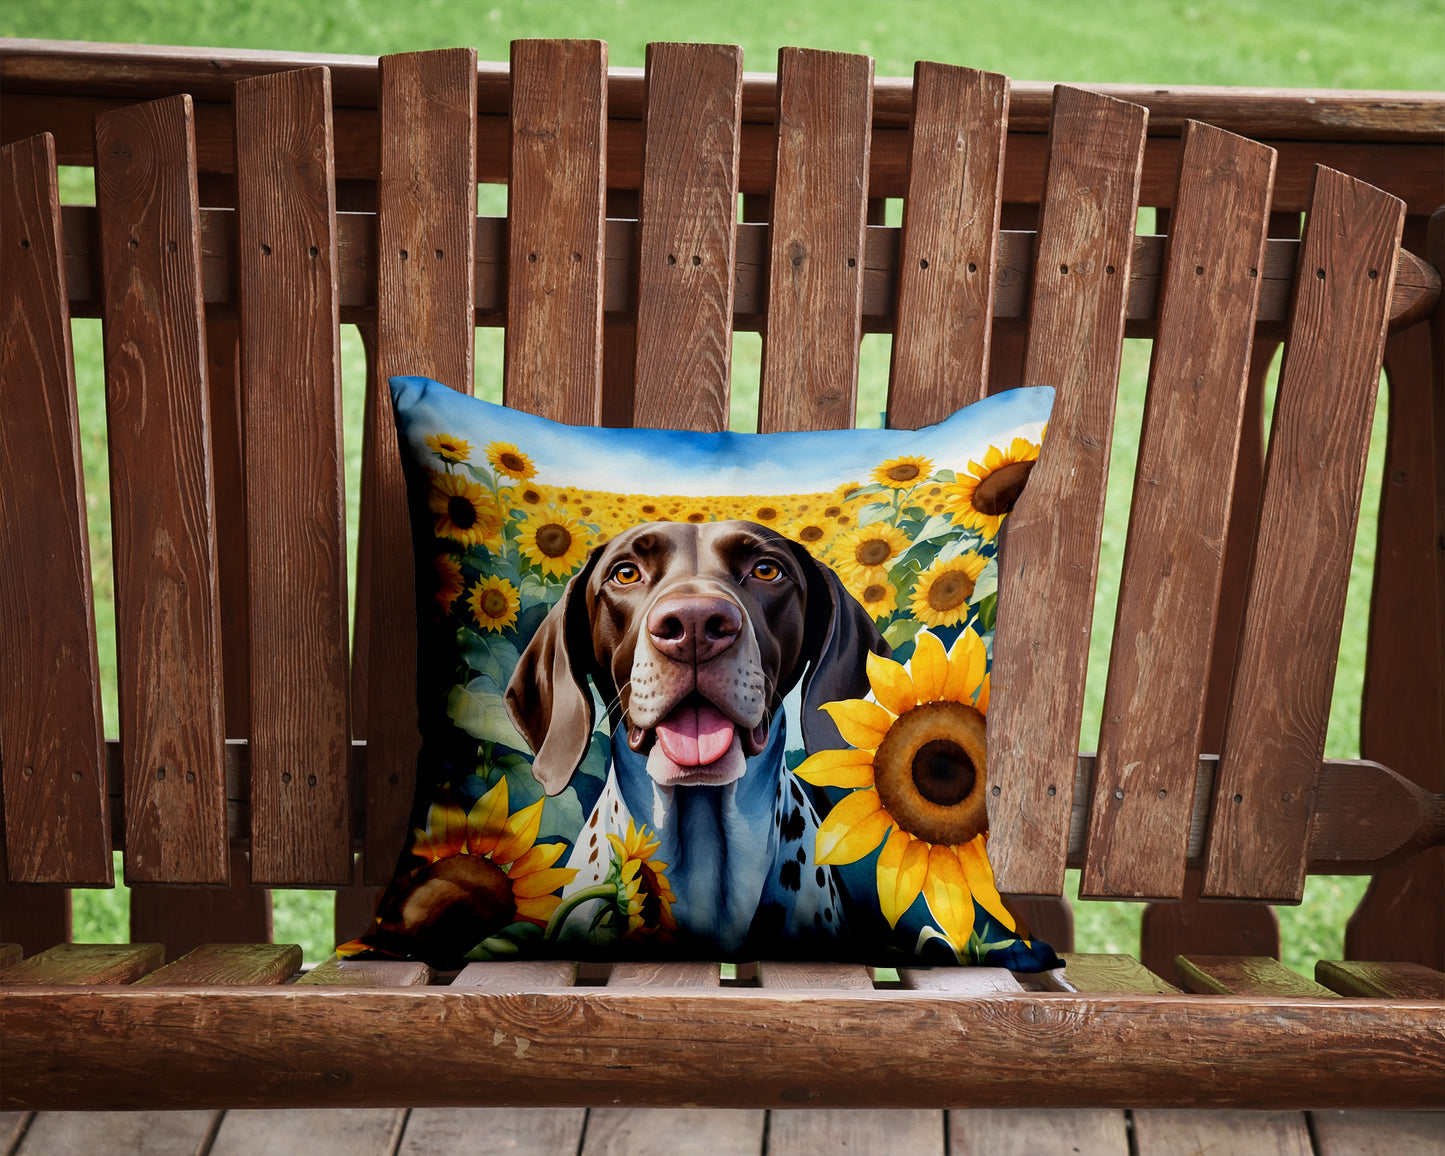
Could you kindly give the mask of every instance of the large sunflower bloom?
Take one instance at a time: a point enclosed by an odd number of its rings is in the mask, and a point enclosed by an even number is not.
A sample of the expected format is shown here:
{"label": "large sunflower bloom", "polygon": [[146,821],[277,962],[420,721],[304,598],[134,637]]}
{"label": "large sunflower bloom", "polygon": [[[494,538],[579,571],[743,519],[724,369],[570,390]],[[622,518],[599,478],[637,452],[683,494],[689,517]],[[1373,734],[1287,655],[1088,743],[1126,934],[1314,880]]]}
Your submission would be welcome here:
{"label": "large sunflower bloom", "polygon": [[591,545],[590,536],[575,517],[565,514],[540,511],[528,517],[521,527],[518,542],[523,556],[544,571],[556,576],[569,575],[584,559]]}
{"label": "large sunflower bloom", "polygon": [[865,577],[846,583],[846,587],[876,621],[889,616],[897,610],[897,587],[884,579]]}
{"label": "large sunflower bloom", "polygon": [[910,489],[929,475],[933,469],[933,462],[930,458],[908,455],[883,462],[872,471],[872,479],[876,482],[894,489]]}
{"label": "large sunflower bloom", "polygon": [[910,667],[872,654],[867,659],[867,672],[875,700],[845,700],[824,705],[850,749],[823,751],[808,758],[795,772],[809,784],[853,789],[825,816],[818,830],[815,861],[822,865],[854,863],[882,845],[875,872],[881,912],[893,927],[921,893],[936,923],[957,950],[965,947],[973,930],[974,900],[1011,931],[1017,926],[997,892],[985,852],[986,811],[984,804],[986,753],[984,720],[990,695],[987,654],[979,636],[968,628],[947,655],[935,634],[920,632]]}
{"label": "large sunflower bloom", "polygon": [[456,474],[432,472],[428,508],[434,516],[434,529],[437,536],[447,538],[465,546],[479,545],[496,536],[503,522],[503,514],[487,491],[479,484]]}
{"label": "large sunflower bloom", "polygon": [[628,921],[626,936],[652,936],[663,939],[670,938],[678,927],[671,908],[676,898],[665,875],[667,864],[655,861],[651,857],[659,848],[659,839],[649,835],[646,827],[638,829],[630,817],[624,838],[609,834],[607,838],[615,850],[619,867],[619,906],[626,912]]}
{"label": "large sunflower bloom", "polygon": [[481,629],[497,632],[515,625],[520,609],[520,595],[517,589],[505,579],[498,576],[492,576],[479,583],[474,589],[467,603]]}
{"label": "large sunflower bloom", "polygon": [[552,867],[569,846],[564,842],[537,845],[544,798],[515,813],[509,813],[507,780],[503,777],[466,812],[454,803],[433,804],[429,810],[426,830],[413,829],[413,853],[430,863],[457,855],[483,856],[505,871],[511,884],[517,919],[544,926],[560,902],[560,890],[575,878],[576,869]]}
{"label": "large sunflower bloom", "polygon": [[839,574],[845,581],[885,581],[885,572],[911,545],[910,539],[903,531],[888,523],[877,522],[840,533],[833,543],[830,553]]}
{"label": "large sunflower bloom", "polygon": [[970,613],[969,600],[972,596],[976,582],[987,562],[980,554],[968,553],[945,562],[936,562],[920,575],[914,587],[911,602],[912,614],[926,625],[940,627],[957,625],[966,621]]}
{"label": "large sunflower bloom", "polygon": [[984,462],[970,461],[968,472],[960,476],[957,483],[945,487],[945,502],[955,522],[978,531],[987,539],[995,538],[1003,519],[1012,509],[1039,455],[1040,445],[1018,436],[1003,450],[991,445],[984,456]]}
{"label": "large sunflower bloom", "polygon": [[470,456],[472,449],[470,442],[448,434],[434,433],[425,436],[423,440],[426,446],[445,462],[456,464],[466,461]]}
{"label": "large sunflower bloom", "polygon": [[496,471],[518,481],[524,481],[535,476],[537,470],[531,459],[512,444],[503,442],[494,442],[487,445],[487,459]]}

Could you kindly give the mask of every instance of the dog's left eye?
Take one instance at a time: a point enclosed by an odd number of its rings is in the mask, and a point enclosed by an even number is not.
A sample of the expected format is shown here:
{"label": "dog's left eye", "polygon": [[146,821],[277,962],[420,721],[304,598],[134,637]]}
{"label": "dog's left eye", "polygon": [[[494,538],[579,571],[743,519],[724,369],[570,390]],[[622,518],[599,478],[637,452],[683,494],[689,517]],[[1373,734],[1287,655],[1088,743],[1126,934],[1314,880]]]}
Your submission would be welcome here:
{"label": "dog's left eye", "polygon": [[752,576],[767,582],[773,582],[782,577],[782,568],[774,562],[764,559],[755,563],[751,571]]}

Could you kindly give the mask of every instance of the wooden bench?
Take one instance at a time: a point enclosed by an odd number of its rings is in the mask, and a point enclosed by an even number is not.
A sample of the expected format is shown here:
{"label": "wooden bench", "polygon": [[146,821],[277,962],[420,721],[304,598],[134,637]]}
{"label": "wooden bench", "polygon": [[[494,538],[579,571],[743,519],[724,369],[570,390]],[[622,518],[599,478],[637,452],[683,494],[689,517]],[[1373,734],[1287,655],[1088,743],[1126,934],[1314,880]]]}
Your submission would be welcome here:
{"label": "wooden bench", "polygon": [[[8,673],[0,716],[8,874],[0,1000],[0,1102],[6,1109],[496,1104],[924,1107],[1074,1105],[1422,1108],[1445,1097],[1442,754],[1441,401],[1440,215],[1425,253],[1418,221],[1438,203],[1445,140],[1438,97],[1400,101],[1397,141],[1310,139],[1380,114],[1366,99],[1162,93],[1163,134],[1141,103],[1070,87],[1011,95],[1004,77],[920,64],[912,82],[875,81],[867,57],[785,49],[776,78],[744,80],[736,48],[654,45],[646,75],[608,74],[604,44],[519,41],[509,66],[479,65],[469,50],[333,62],[9,42],[0,47],[4,357],[0,399],[0,652]],[[475,326],[505,327],[504,401],[560,420],[713,429],[728,425],[731,332],[764,332],[760,429],[852,425],[861,334],[893,333],[889,421],[911,427],[1015,381],[1057,387],[1048,445],[1008,532],[991,714],[991,859],[1043,933],[1068,946],[1064,867],[1082,867],[1085,895],[1150,899],[1144,959],[1072,955],[1063,974],[807,967],[480,965],[440,978],[421,965],[329,962],[297,978],[297,951],[269,943],[267,886],[336,887],[352,920],[390,871],[409,803],[414,749],[410,551],[382,384],[394,372],[471,383]],[[1121,348],[1125,335],[1155,340],[1099,753],[1076,753]],[[1393,356],[1389,447],[1361,762],[1321,759],[1380,358]],[[105,320],[121,740],[104,740],[68,318]],[[1322,962],[1313,981],[1282,968],[1268,902],[1298,902],[1307,872],[1376,876],[1344,962]],[[354,634],[349,643],[338,323],[358,323],[369,355]],[[135,945],[48,945],[68,938],[65,887],[112,883],[112,848],[124,848]],[[55,163],[95,164],[96,208],[58,206]],[[1261,441],[1265,367],[1286,342],[1267,467]],[[1304,139],[1275,150],[1227,131],[1254,114]],[[476,180],[508,183],[508,217],[477,216]],[[1314,160],[1379,164],[1398,197]],[[1141,188],[1168,217],[1163,235],[1135,235]],[[882,224],[881,201],[904,199],[902,229]]]}

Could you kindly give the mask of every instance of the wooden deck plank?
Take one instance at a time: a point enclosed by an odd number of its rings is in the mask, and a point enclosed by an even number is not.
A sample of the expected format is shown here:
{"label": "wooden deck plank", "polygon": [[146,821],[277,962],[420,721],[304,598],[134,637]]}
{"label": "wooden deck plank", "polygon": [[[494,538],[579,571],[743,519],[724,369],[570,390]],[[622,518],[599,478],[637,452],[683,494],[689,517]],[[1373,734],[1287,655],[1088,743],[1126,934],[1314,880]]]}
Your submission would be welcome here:
{"label": "wooden deck plank", "polygon": [[1083,993],[1177,993],[1180,989],[1147,969],[1136,959],[1128,955],[1095,953],[1066,953],[1061,956],[1065,961],[1063,978],[1071,985],[1073,990]]}
{"label": "wooden deck plank", "polygon": [[25,672],[13,692],[0,696],[0,744],[4,750],[5,844],[11,880],[113,885],[98,660],[65,269],[53,140],[46,134],[0,148],[0,184],[6,208],[0,216],[0,247],[6,254],[5,276],[0,279],[0,384],[0,478],[0,556],[9,560],[0,570],[0,661],[8,672]]}
{"label": "wooden deck plank", "polygon": [[1404,217],[1404,203],[1358,181],[1321,168],[1301,250],[1301,270],[1291,315],[1291,335],[1281,373],[1266,467],[1259,532],[1212,812],[1203,896],[1298,903],[1302,895],[1308,854],[1306,846],[1323,747],[1373,412],[1385,337],[1385,319]]}
{"label": "wooden deck plank", "polygon": [[873,982],[867,968],[860,965],[779,961],[761,961],[758,966],[759,987],[777,989],[848,990],[873,991]]}
{"label": "wooden deck plank", "polygon": [[37,1113],[17,1151],[15,1156],[76,1156],[105,1153],[115,1156],[203,1156],[223,1114],[219,1111],[192,1110],[188,1111],[120,1111],[104,1112],[70,1111]]}
{"label": "wooden deck plank", "polygon": [[902,987],[907,990],[957,994],[984,995],[1001,992],[1022,992],[1024,988],[1010,971],[1001,968],[979,967],[939,967],[924,969],[899,968],[899,974]]}
{"label": "wooden deck plank", "polygon": [[1062,85],[1056,91],[1046,192],[1040,215],[1023,383],[1056,388],[1047,441],[1013,516],[999,561],[999,603],[989,724],[989,855],[1001,893],[1061,895],[1103,512],[1147,115],[1146,109]]}
{"label": "wooden deck plank", "polygon": [[27,1112],[7,1112],[0,1112],[0,1153],[4,1156],[14,1156],[15,1150],[21,1138],[36,1114]]}
{"label": "wooden deck plank", "polygon": [[1445,1111],[1407,1112],[1385,1112],[1342,1110],[1315,1110],[1310,1113],[1316,1156],[1445,1156]]}
{"label": "wooden deck plank", "polygon": [[873,68],[872,57],[785,47],[779,52],[776,182],[772,192],[767,309],[759,400],[759,432],[854,427],[863,284]]}
{"label": "wooden deck plank", "polygon": [[1286,967],[1276,959],[1267,957],[1179,955],[1175,961],[1175,970],[1184,990],[1198,993],[1329,996],[1335,993]]}
{"label": "wooden deck plank", "polygon": [[579,1150],[587,1114],[584,1108],[417,1108],[410,1111],[396,1156],[450,1156],[454,1153],[482,1152],[520,1156],[570,1156]]}
{"label": "wooden deck plank", "polygon": [[137,980],[137,986],[192,986],[270,984],[282,983],[300,968],[303,954],[298,944],[256,944],[207,944],[194,949],[178,959]]}
{"label": "wooden deck plank", "polygon": [[1188,827],[1204,720],[1212,638],[1220,594],[1234,474],[1246,404],[1251,344],[1266,239],[1275,151],[1204,124],[1187,126],[1181,155],[1178,198],[1171,219],[1159,313],[1098,746],[1088,852],[1079,890],[1082,898],[1179,898],[1183,895]]}
{"label": "wooden deck plank", "polygon": [[820,1153],[846,1152],[853,1156],[893,1156],[897,1153],[908,1153],[912,1156],[943,1156],[945,1149],[945,1121],[943,1111],[923,1109],[842,1109],[774,1110],[769,1113],[767,1143],[768,1156],[816,1156]]}
{"label": "wooden deck plank", "polygon": [[1396,999],[1426,999],[1445,1000],[1445,973],[1415,963],[1405,962],[1321,961],[1316,964],[1315,977],[1322,984],[1339,994]]}
{"label": "wooden deck plank", "polygon": [[720,431],[728,428],[737,212],[737,183],[742,81],[742,49],[732,46],[697,44],[650,44],[646,52],[647,107],[638,228],[636,344],[632,424],[638,427]]}
{"label": "wooden deck plank", "polygon": [[213,475],[210,462],[209,398],[200,259],[199,206],[191,99],[184,95],[112,112],[97,119],[95,185],[104,273],[104,342],[112,516],[120,728],[125,769],[126,881],[226,884],[230,862],[226,828],[225,729]]}
{"label": "wooden deck plank", "polygon": [[1167,1110],[1136,1110],[1132,1113],[1135,1156],[1180,1156],[1187,1153],[1228,1153],[1232,1156],[1314,1156],[1304,1112]]}
{"label": "wooden deck plank", "polygon": [[428,985],[433,975],[432,969],[425,963],[410,961],[341,960],[334,956],[307,972],[296,981],[298,985],[325,986],[392,987],[415,987]]}
{"label": "wooden deck plank", "polygon": [[349,657],[336,274],[337,258],[330,84],[325,69],[276,74],[238,82],[235,99],[238,204],[237,223],[245,432],[251,655],[251,867],[254,881],[273,884],[347,884],[351,878],[350,810]]}
{"label": "wooden deck plank", "polygon": [[164,963],[161,944],[67,944],[57,945],[4,969],[0,974],[0,984],[22,986],[60,985],[129,984]]}
{"label": "wooden deck plank", "polygon": [[1071,1109],[992,1109],[955,1109],[947,1113],[951,1156],[1036,1156],[1043,1153],[1066,1153],[1070,1156],[1131,1156],[1125,1113],[1121,1110]]}
{"label": "wooden deck plank", "polygon": [[536,960],[532,961],[506,961],[468,964],[452,981],[450,986],[484,988],[490,990],[531,990],[537,987],[570,987],[576,983],[580,966],[575,962],[567,961]]}
{"label": "wooden deck plank", "polygon": [[763,1150],[767,1113],[749,1109],[626,1109],[601,1107],[591,1109],[587,1114],[585,1141],[580,1156],[758,1156]]}
{"label": "wooden deck plank", "polygon": [[612,988],[681,987],[700,988],[717,987],[721,983],[719,966],[715,963],[701,962],[676,963],[620,962],[613,965],[606,985]]}
{"label": "wooden deck plank", "polygon": [[280,1110],[235,1109],[227,1111],[207,1156],[252,1156],[256,1153],[265,1153],[269,1156],[393,1156],[408,1115],[404,1109],[370,1108],[366,1109],[302,1109]]}

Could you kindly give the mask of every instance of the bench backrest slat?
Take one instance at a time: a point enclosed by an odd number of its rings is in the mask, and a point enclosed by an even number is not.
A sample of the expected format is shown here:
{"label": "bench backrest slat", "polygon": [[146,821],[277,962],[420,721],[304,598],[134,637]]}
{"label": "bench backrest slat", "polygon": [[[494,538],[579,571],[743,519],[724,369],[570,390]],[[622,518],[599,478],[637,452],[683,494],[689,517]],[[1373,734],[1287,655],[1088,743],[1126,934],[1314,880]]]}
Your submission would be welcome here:
{"label": "bench backrest slat", "polygon": [[888,412],[890,427],[912,429],[942,420],[957,407],[985,396],[987,387],[998,252],[1004,154],[1008,122],[1009,80],[1002,75],[920,61],[915,67],[913,129],[910,141],[908,191],[905,203],[897,273],[898,323],[893,343]]}
{"label": "bench backrest slat", "polygon": [[104,333],[120,716],[125,784],[127,880],[225,883],[228,878],[222,665],[203,301],[200,284],[199,210],[190,97],[182,95],[107,113],[96,124],[96,192],[104,273]]}
{"label": "bench backrest slat", "polygon": [[1234,471],[1244,415],[1252,341],[1265,249],[1275,151],[1219,129],[1192,122],[1186,129],[1175,210],[1172,215],[1149,384],[1099,742],[1083,893],[1114,897],[1180,897],[1183,893],[1187,831],[1193,798]]}
{"label": "bench backrest slat", "polygon": [[648,46],[646,118],[638,229],[636,349],[632,422],[635,426],[721,431],[728,428],[737,223],[737,197],[743,55],[737,46],[658,44]]}
{"label": "bench backrest slat", "polygon": [[508,320],[505,343],[504,401],[509,406],[573,424],[597,424],[601,415],[601,393],[606,155],[607,144],[606,45],[599,41],[516,41],[512,47],[512,113],[510,179],[508,190]]}
{"label": "bench backrest slat", "polygon": [[[1405,207],[1397,198],[1322,166],[1306,227],[1266,466],[1260,524],[1211,820],[1203,894],[1296,903],[1302,896],[1306,865],[1306,843],[1327,723],[1352,553],[1338,544],[1354,542],[1370,431]],[[1280,653],[1290,654],[1289,668],[1281,668]]]}
{"label": "bench backrest slat", "polygon": [[0,249],[5,255],[0,284],[0,402],[5,416],[0,432],[0,526],[0,657],[7,672],[27,685],[26,694],[0,694],[0,747],[4,753],[6,851],[12,880],[110,885],[113,881],[96,636],[68,305],[53,139],[47,134],[5,146],[0,153],[0,187],[7,207],[0,217]]}
{"label": "bench backrest slat", "polygon": [[325,70],[305,70],[242,81],[236,87],[239,274],[249,556],[252,734],[251,740],[252,876],[258,882],[285,884],[347,883],[351,880],[349,683],[335,218],[329,77]]}
{"label": "bench backrest slat", "polygon": [[1062,889],[1099,547],[1147,118],[1145,108],[1062,85],[1056,91],[1046,184],[1039,225],[1022,384],[1054,386],[1056,394],[1045,447],[1011,523],[1000,559],[998,619],[989,741],[990,855],[1002,893],[1059,894]]}
{"label": "bench backrest slat", "polygon": [[758,429],[762,432],[851,428],[854,424],[865,256],[873,68],[872,57],[788,48],[779,53],[776,176],[772,193],[767,318],[764,340]]}
{"label": "bench backrest slat", "polygon": [[362,505],[366,542],[361,554],[366,595],[366,647],[355,668],[365,668],[367,761],[364,871],[370,881],[385,882],[401,850],[407,827],[396,819],[410,811],[419,741],[416,719],[416,618],[410,525],[387,379],[393,375],[427,375],[465,393],[472,392],[474,320],[476,52],[472,48],[389,56],[380,65],[381,134],[377,224],[377,309],[375,371],[368,383]]}

